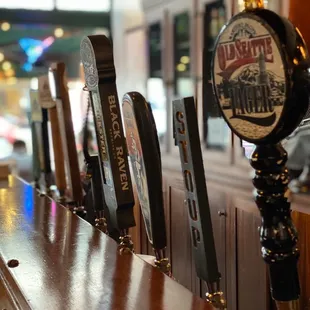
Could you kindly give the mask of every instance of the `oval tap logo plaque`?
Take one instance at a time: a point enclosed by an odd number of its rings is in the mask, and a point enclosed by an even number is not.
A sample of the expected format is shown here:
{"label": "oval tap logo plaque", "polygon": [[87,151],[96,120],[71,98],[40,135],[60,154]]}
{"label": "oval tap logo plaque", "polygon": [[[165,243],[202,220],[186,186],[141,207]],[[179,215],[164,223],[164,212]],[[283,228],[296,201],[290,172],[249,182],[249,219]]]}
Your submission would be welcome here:
{"label": "oval tap logo plaque", "polygon": [[123,109],[124,121],[126,129],[126,136],[128,151],[138,191],[138,196],[143,214],[147,233],[151,243],[153,242],[151,216],[150,205],[147,180],[146,170],[144,162],[143,153],[140,138],[139,132],[134,113],[132,103],[127,97],[123,97]]}
{"label": "oval tap logo plaque", "polygon": [[224,117],[234,132],[244,140],[255,142],[263,139],[273,132],[281,117],[286,99],[287,84],[285,66],[282,55],[282,51],[279,46],[278,40],[272,29],[260,19],[250,14],[245,13],[232,20],[222,31],[217,41],[213,61],[213,84],[215,95],[220,106]]}
{"label": "oval tap logo plaque", "polygon": [[81,44],[80,51],[81,59],[84,68],[85,82],[88,88],[88,90],[95,90],[98,85],[99,81],[95,59],[95,54],[89,38],[87,37],[86,37],[82,39]]}

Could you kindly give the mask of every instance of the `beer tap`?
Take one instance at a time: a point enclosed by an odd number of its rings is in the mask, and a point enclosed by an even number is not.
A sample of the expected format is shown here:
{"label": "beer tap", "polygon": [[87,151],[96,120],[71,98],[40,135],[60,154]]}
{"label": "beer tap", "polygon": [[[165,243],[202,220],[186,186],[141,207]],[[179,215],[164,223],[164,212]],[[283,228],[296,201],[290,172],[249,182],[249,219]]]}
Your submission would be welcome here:
{"label": "beer tap", "polygon": [[116,84],[116,75],[115,71],[112,46],[108,38],[103,35],[86,36],[81,42],[81,58],[84,70],[86,86],[90,94],[90,99],[93,113],[99,152],[101,174],[103,191],[111,226],[118,229],[120,236],[120,251],[133,250],[133,244],[129,232],[129,228],[136,226],[133,211],[134,199],[127,156],[128,154],[124,134]]}
{"label": "beer tap", "polygon": [[42,108],[39,101],[38,95],[38,91],[34,90],[30,90],[31,111],[30,118],[32,135],[33,149],[33,174],[36,188],[38,188],[43,196],[50,193],[50,187],[52,184],[52,173],[50,159],[49,139],[48,130],[48,117],[46,109]]}
{"label": "beer tap", "polygon": [[171,266],[165,252],[167,244],[166,227],[162,188],[162,172],[160,151],[156,127],[151,108],[142,95],[137,92],[132,92],[126,94],[123,98],[123,116],[126,134],[126,139],[131,165],[137,188],[138,196],[145,225],[148,239],[154,250],[155,254],[155,266],[167,275],[171,276]]}
{"label": "beer tap", "polygon": [[33,172],[32,170],[35,187],[40,191],[40,186],[41,172],[43,169],[43,160],[42,143],[40,143],[41,139],[39,138],[41,131],[40,125],[37,125],[38,121],[40,124],[42,121],[42,111],[39,106],[38,101],[38,92],[34,90],[30,90],[30,104],[31,108],[28,116],[31,129],[32,141],[32,152]]}
{"label": "beer tap", "polygon": [[187,205],[193,251],[197,276],[207,284],[208,292],[206,296],[208,302],[218,309],[226,309],[226,302],[220,287],[220,283],[221,275],[218,268],[214,238],[209,204],[200,143],[197,118],[194,97],[190,97],[173,101],[173,118],[175,131],[174,133],[176,144],[179,148],[181,163],[186,195],[185,205]]}
{"label": "beer tap", "polygon": [[55,176],[56,184],[58,192],[58,197],[59,201],[63,202],[65,198],[66,184],[66,178],[65,171],[63,150],[61,140],[61,133],[59,129],[59,122],[57,114],[56,106],[56,102],[52,99],[50,91],[49,83],[47,75],[38,77],[38,97],[41,107],[46,109],[48,114],[51,126],[52,138],[54,152],[55,170]]}
{"label": "beer tap", "polygon": [[261,252],[263,258],[268,265],[270,280],[271,294],[277,305],[278,309],[291,309],[298,301],[300,293],[297,265],[299,254],[299,250],[297,246],[297,232],[291,218],[290,203],[286,195],[288,184],[287,154],[280,142],[291,133],[298,126],[307,110],[309,99],[309,57],[306,45],[299,30],[293,26],[291,22],[269,10],[265,9],[263,0],[244,0],[245,10],[233,17],[221,31],[215,45],[212,64],[213,86],[215,97],[225,120],[233,132],[243,140],[257,145],[252,154],[250,162],[255,171],[253,182],[256,189],[255,200],[261,214],[262,222],[260,229]]}
{"label": "beer tap", "polygon": [[52,97],[56,104],[57,113],[62,146],[63,153],[65,161],[65,167],[67,182],[69,189],[69,198],[64,202],[73,212],[79,214],[80,216],[84,216],[86,212],[83,205],[83,192],[81,182],[79,165],[78,164],[78,159],[74,133],[70,103],[68,91],[66,84],[65,73],[65,63],[55,63],[50,66],[48,76],[50,89]]}
{"label": "beer tap", "polygon": [[[96,226],[100,230],[107,234],[116,241],[119,241],[120,235],[118,230],[114,228],[111,222],[104,195],[102,188],[102,180],[103,178],[101,174],[100,163],[100,159],[98,154],[89,155],[88,144],[89,135],[88,126],[88,120],[90,108],[90,99],[88,95],[88,103],[86,115],[84,124],[83,133],[83,152],[87,170],[86,177],[87,180],[85,185],[86,197],[87,201],[86,206],[88,215],[87,220],[91,222],[91,224]],[[92,214],[94,214],[96,218],[93,218]],[[84,88],[84,90],[88,90]]]}

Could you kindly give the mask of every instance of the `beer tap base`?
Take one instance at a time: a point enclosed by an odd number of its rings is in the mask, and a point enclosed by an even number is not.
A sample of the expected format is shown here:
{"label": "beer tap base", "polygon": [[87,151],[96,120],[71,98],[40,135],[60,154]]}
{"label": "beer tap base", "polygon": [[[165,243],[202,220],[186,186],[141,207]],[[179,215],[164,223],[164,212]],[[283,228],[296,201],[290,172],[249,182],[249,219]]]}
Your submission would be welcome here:
{"label": "beer tap base", "polygon": [[220,282],[218,281],[216,282],[210,283],[206,283],[207,285],[208,291],[206,294],[206,299],[208,303],[209,303],[216,309],[224,310],[227,309],[227,305],[225,299],[224,300],[224,295],[220,288]]}
{"label": "beer tap base", "polygon": [[42,197],[46,196],[48,194],[46,192],[40,189],[39,190],[39,196]]}
{"label": "beer tap base", "polygon": [[102,216],[103,217],[97,217],[95,220],[95,227],[102,231],[102,232],[106,234],[108,233],[107,229],[107,225],[106,218]]}
{"label": "beer tap base", "polygon": [[[283,303],[292,303],[300,298],[300,287],[298,273],[297,264],[299,253],[297,247],[293,253],[295,256],[284,258],[283,261],[276,261],[273,263],[269,263],[269,269],[271,289],[271,293],[272,297],[276,302]],[[266,261],[266,255],[265,258]]]}
{"label": "beer tap base", "polygon": [[68,202],[67,200],[66,204],[67,206],[72,212],[73,213],[83,218],[86,216],[87,211],[86,211],[84,206],[80,203],[74,202],[76,201],[72,201]]}
{"label": "beer tap base", "polygon": [[277,309],[278,310],[300,310],[300,305],[299,300],[295,300],[293,301],[284,302],[282,301],[275,301]]}
{"label": "beer tap base", "polygon": [[171,265],[168,258],[164,258],[159,260],[155,259],[154,262],[155,266],[162,272],[167,275],[167,276],[172,277],[171,269]]}
{"label": "beer tap base", "polygon": [[50,197],[53,197],[55,192],[49,187],[48,187],[46,191],[46,195]]}
{"label": "beer tap base", "polygon": [[40,185],[39,180],[35,180],[34,183],[34,187],[38,190],[40,190]]}
{"label": "beer tap base", "polygon": [[166,256],[165,249],[161,249],[161,250],[154,249],[155,255],[154,265],[162,272],[170,277],[172,277],[171,269],[171,265],[168,258]]}
{"label": "beer tap base", "polygon": [[134,252],[134,245],[132,241],[131,237],[128,233],[128,231],[126,228],[125,230],[121,230],[121,234],[119,238],[120,243],[119,244],[119,251],[122,255],[123,254]]}
{"label": "beer tap base", "polygon": [[66,202],[65,190],[59,190],[58,188],[58,194],[57,201],[61,204],[65,204]]}

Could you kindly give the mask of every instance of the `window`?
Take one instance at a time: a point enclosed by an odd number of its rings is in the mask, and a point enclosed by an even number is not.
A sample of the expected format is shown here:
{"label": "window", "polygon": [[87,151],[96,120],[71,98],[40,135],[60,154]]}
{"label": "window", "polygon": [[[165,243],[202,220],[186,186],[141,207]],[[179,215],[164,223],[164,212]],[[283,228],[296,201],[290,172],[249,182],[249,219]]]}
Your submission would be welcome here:
{"label": "window", "polygon": [[180,97],[185,97],[193,95],[193,84],[190,75],[190,18],[189,13],[186,12],[175,16],[174,23],[174,59],[175,81],[175,94]]}
{"label": "window", "polygon": [[150,25],[148,31],[148,49],[149,59],[148,63],[149,65],[149,77],[147,83],[147,99],[151,106],[155,121],[157,129],[159,139],[160,143],[163,143],[167,128],[167,124],[166,105],[166,98],[163,78],[162,63],[162,29],[160,23],[155,23]]}
{"label": "window", "polygon": [[160,23],[152,24],[149,28],[148,34],[149,38],[149,76],[152,77],[162,77],[162,56],[161,35],[161,27]]}

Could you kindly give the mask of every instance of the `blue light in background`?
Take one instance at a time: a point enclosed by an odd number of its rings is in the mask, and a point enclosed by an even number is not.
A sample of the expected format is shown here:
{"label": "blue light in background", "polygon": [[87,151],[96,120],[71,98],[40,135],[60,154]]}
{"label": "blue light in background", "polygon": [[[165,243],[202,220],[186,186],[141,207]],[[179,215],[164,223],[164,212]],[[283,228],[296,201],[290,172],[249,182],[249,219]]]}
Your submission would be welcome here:
{"label": "blue light in background", "polygon": [[27,62],[22,66],[22,69],[27,72],[30,72],[31,71],[33,67],[32,64],[31,64]]}
{"label": "blue light in background", "polygon": [[55,39],[54,37],[50,36],[42,41],[40,40],[29,38],[23,38],[18,41],[18,42],[20,46],[27,56],[27,60],[25,64],[21,67],[27,72],[31,71],[33,66],[32,66],[42,55],[44,51],[54,43]]}

